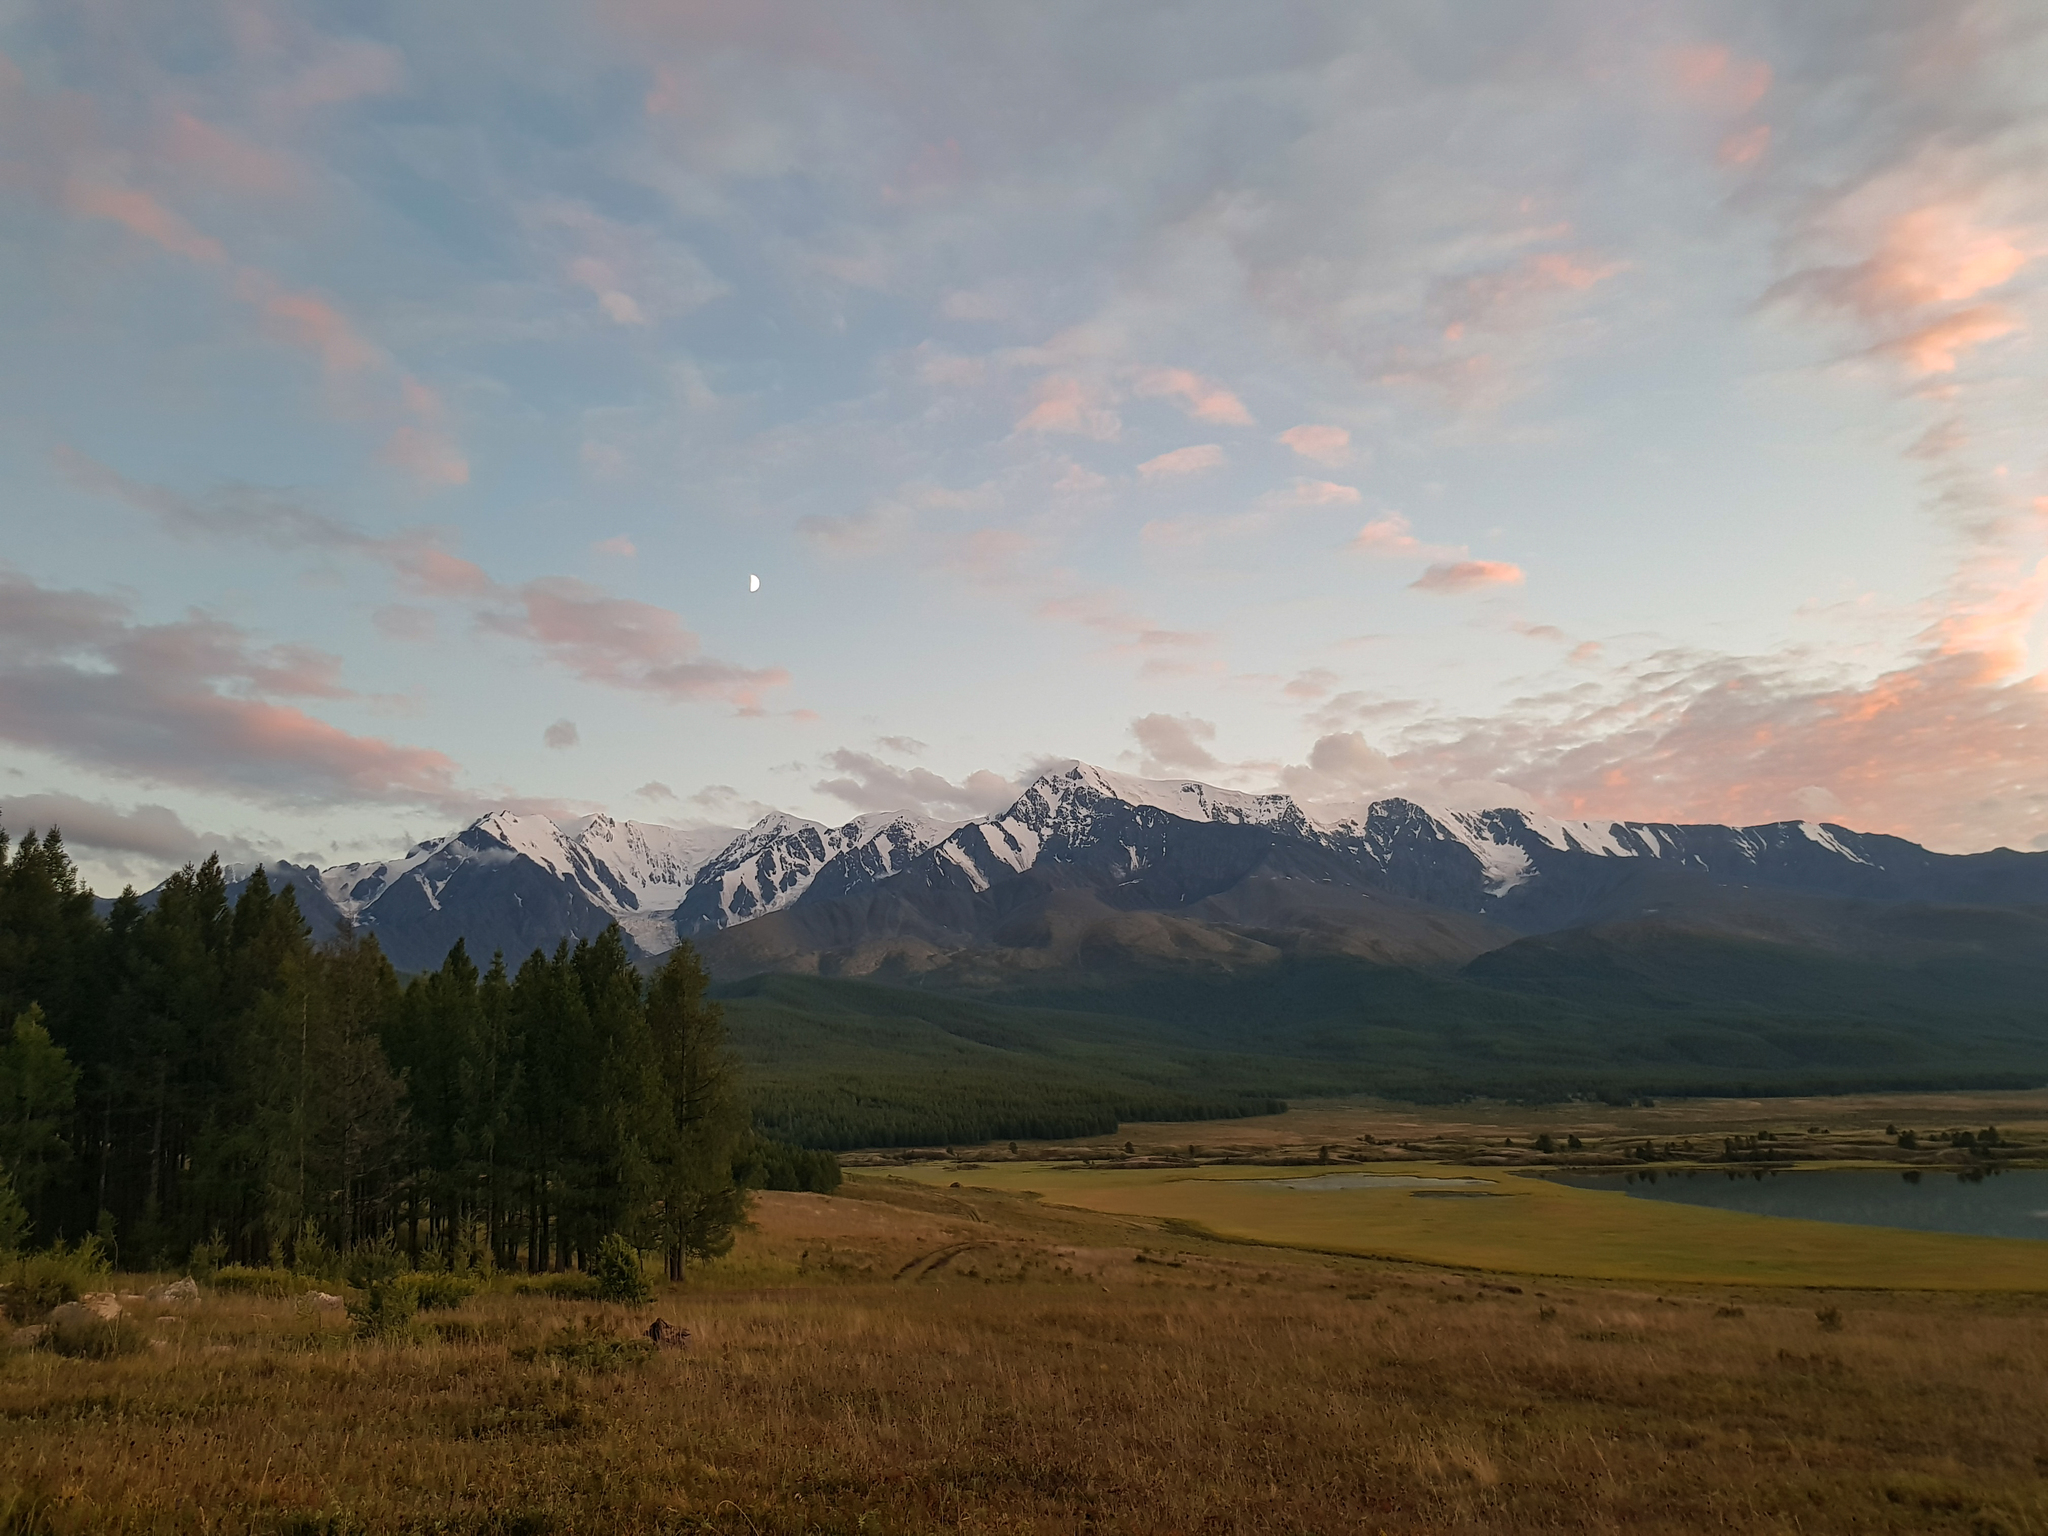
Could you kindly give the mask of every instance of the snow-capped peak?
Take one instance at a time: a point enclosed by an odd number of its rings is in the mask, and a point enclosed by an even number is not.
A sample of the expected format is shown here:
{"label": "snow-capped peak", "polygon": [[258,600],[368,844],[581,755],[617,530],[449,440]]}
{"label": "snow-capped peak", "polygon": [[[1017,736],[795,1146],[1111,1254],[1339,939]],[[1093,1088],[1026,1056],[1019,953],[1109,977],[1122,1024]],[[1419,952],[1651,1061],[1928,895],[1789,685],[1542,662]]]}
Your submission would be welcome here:
{"label": "snow-capped peak", "polygon": [[1079,762],[1067,770],[1043,775],[1026,790],[1027,798],[1036,792],[1049,804],[1058,806],[1076,791],[1091,792],[1095,796],[1135,806],[1154,808],[1189,821],[1270,824],[1300,819],[1301,813],[1293,800],[1284,794],[1254,794],[1222,789],[1189,779],[1151,780],[1116,773]]}

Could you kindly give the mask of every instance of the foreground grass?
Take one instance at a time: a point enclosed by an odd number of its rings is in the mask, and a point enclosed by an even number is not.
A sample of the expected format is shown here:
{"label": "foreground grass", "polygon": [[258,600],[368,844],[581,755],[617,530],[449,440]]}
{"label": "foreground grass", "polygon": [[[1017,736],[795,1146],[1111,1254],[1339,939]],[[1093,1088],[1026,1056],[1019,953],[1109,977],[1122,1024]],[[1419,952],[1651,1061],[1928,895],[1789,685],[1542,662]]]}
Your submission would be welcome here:
{"label": "foreground grass", "polygon": [[[16,1350],[0,1366],[0,1529],[18,1532],[749,1532],[1922,1531],[2048,1533],[2048,1308],[2028,1297],[1837,1295],[1827,1305],[1791,1292],[1635,1291],[1515,1280],[1180,1238],[1141,1218],[1056,1209],[1020,1194],[857,1180],[846,1197],[763,1196],[757,1229],[704,1279],[630,1311],[490,1293],[401,1341],[360,1342],[340,1318],[277,1301],[211,1296],[174,1324],[149,1321],[164,1345],[105,1362]],[[693,1329],[690,1348],[618,1359],[545,1353],[557,1330],[595,1316],[600,1333],[625,1339],[658,1314]]]}
{"label": "foreground grass", "polygon": [[1095,1168],[1022,1162],[983,1166],[939,1163],[905,1166],[890,1179],[1038,1193],[1067,1206],[1174,1221],[1189,1229],[1237,1240],[1537,1275],[1644,1282],[1988,1291],[2048,1291],[2048,1243],[1848,1226],[1633,1199],[1621,1192],[1573,1188],[1502,1170],[1394,1162],[1377,1162],[1364,1172],[1487,1181],[1484,1190],[1459,1189],[1458,1199],[1407,1190],[1311,1190],[1287,1186],[1343,1171],[1274,1167]]}

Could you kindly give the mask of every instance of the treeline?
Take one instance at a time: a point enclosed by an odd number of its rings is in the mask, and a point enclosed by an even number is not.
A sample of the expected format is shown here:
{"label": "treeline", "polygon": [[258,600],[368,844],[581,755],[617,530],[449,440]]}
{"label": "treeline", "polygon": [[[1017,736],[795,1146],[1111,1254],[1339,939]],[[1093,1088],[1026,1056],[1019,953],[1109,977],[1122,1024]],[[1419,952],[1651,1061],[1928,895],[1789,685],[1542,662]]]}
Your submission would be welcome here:
{"label": "treeline", "polygon": [[126,890],[102,920],[55,832],[0,849],[0,1228],[25,1222],[41,1241],[97,1235],[132,1266],[180,1263],[196,1246],[240,1262],[288,1261],[303,1240],[338,1249],[388,1242],[418,1260],[545,1269],[584,1265],[611,1232],[666,1255],[670,1271],[728,1247],[750,1183],[832,1184],[838,1175],[752,1135],[721,1017],[694,952],[682,945],[650,980],[637,974],[620,931],[530,956],[511,972],[500,955],[481,969],[458,942],[438,971],[403,983],[371,937],[346,932],[314,944],[290,888],[275,892],[259,870],[232,904],[217,858],[172,876],[149,908]]}
{"label": "treeline", "polygon": [[757,1124],[778,1141],[829,1149],[961,1145],[1010,1140],[1061,1140],[1107,1135],[1127,1121],[1196,1121],[1273,1114],[1286,1110],[1286,1101],[1260,1094],[1203,1097],[1173,1092],[1091,1092],[1058,1080],[1033,1082],[1023,1073],[1008,1083],[951,1080],[922,1084],[854,1078],[836,1072],[829,1084],[768,1083],[760,1085],[755,1106]]}

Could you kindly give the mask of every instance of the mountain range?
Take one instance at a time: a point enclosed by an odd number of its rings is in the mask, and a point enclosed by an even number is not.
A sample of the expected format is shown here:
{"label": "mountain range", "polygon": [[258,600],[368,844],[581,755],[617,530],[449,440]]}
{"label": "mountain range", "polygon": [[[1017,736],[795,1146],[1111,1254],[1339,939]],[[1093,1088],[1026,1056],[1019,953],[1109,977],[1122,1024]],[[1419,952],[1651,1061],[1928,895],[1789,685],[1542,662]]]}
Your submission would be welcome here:
{"label": "mountain range", "polygon": [[692,939],[722,977],[771,972],[988,982],[1002,975],[1150,962],[1236,969],[1284,956],[1343,955],[1390,965],[1452,970],[1533,938],[1610,932],[1619,924],[1884,956],[1974,942],[1956,913],[2001,911],[2008,921],[2048,911],[2048,853],[1936,854],[1905,840],[1806,820],[1747,827],[1556,819],[1512,808],[1454,812],[1392,797],[1339,817],[1315,818],[1288,796],[1244,794],[1186,780],[1145,780],[1080,765],[1041,776],[1002,814],[954,825],[909,812],[867,814],[835,828],[776,813],[745,829],[677,829],[598,816],[568,821],[498,810],[394,858],[318,869],[272,865],[272,883],[291,882],[317,932],[345,919],[374,933],[401,970],[432,968],[459,936],[480,956],[501,949],[511,958],[619,923],[645,957]]}
{"label": "mountain range", "polygon": [[1075,766],[1040,776],[1001,814],[953,824],[906,812],[862,815],[836,828],[777,814],[744,829],[675,829],[597,816],[568,822],[499,810],[390,859],[319,869],[271,865],[272,883],[291,883],[317,934],[344,920],[372,932],[402,971],[433,969],[458,937],[479,960],[501,950],[509,962],[618,922],[646,964],[687,938],[718,981],[765,1127],[815,1146],[1067,1133],[1128,1118],[1193,1118],[1297,1094],[1364,1091],[1412,1096],[1798,1092],[2048,1083],[2048,852],[1935,853],[1903,839],[1808,820],[1734,826],[1556,819],[1520,809],[1454,810],[1391,797],[1343,815],[1315,815],[1291,799]]}

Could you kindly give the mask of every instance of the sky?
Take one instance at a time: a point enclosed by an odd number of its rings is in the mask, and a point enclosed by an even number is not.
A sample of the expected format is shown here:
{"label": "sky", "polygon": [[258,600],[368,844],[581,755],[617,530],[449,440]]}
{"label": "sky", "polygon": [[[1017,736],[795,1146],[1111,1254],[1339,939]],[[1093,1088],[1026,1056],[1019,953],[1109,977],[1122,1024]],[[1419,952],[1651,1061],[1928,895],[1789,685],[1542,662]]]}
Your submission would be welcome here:
{"label": "sky", "polygon": [[323,863],[386,854],[494,808],[738,826],[774,807],[834,823],[885,807],[956,820],[1002,808],[1035,771],[1063,759],[1351,806],[1389,795],[1624,820],[1835,822],[1950,849],[2048,848],[2048,176],[2048,13],[2033,3],[1409,3],[946,6],[874,0],[265,4],[263,0],[0,0],[0,819],[12,834],[56,824],[98,888],[147,883],[205,851]]}

